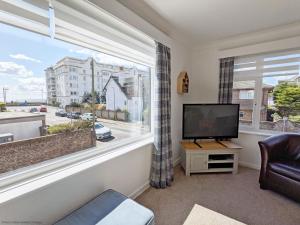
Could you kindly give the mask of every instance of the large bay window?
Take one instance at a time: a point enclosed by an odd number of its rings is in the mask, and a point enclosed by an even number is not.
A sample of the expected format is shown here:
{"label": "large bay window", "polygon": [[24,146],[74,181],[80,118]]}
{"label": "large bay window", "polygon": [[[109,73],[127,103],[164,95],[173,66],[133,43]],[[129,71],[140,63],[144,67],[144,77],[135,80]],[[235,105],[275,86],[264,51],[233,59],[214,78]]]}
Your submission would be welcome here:
{"label": "large bay window", "polygon": [[[0,186],[7,173],[11,174],[18,170],[24,171],[30,164],[47,163],[49,159],[53,170],[53,161],[57,158],[61,160],[66,159],[68,154],[72,153],[72,157],[78,153],[84,158],[82,152],[75,152],[76,146],[71,150],[66,149],[68,138],[74,146],[77,140],[81,150],[85,150],[91,140],[87,130],[95,132],[97,149],[96,154],[151,136],[152,98],[152,75],[154,70],[155,54],[154,40],[87,1],[51,0],[31,1],[23,0],[17,1],[0,0],[0,87],[3,92],[0,96],[0,103],[1,109],[0,116],[0,155],[4,163],[0,163]],[[19,144],[9,145],[12,155],[2,158],[1,146],[16,141],[24,141],[24,146],[33,146],[30,139],[46,137],[45,144],[40,144],[41,150],[23,151],[22,155],[12,148],[20,148]],[[68,136],[63,136],[51,139],[46,136],[59,133],[63,129],[70,136],[70,131],[82,129],[86,131],[81,135],[76,133],[73,139]],[[12,135],[12,138],[1,138],[6,135]],[[10,125],[4,124],[9,117]]]}
{"label": "large bay window", "polygon": [[237,57],[235,60],[233,89],[233,103],[240,103],[240,119],[241,129],[265,130],[277,132],[300,132],[300,50],[287,51],[258,55],[242,57]]}

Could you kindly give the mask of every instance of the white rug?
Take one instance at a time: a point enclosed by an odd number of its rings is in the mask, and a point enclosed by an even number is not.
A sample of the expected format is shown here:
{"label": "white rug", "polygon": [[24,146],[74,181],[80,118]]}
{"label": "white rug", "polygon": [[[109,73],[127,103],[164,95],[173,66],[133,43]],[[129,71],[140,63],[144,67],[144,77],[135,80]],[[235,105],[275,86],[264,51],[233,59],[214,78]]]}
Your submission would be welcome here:
{"label": "white rug", "polygon": [[211,210],[196,204],[195,204],[193,208],[183,225],[247,225],[245,224],[233,219]]}

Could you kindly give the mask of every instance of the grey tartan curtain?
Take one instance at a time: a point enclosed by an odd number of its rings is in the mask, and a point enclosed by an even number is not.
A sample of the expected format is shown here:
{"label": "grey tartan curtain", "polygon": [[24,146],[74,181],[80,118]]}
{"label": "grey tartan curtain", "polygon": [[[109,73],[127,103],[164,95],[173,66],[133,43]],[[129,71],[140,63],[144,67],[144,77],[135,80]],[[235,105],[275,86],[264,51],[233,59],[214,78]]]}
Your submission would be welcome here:
{"label": "grey tartan curtain", "polygon": [[228,103],[232,103],[232,94],[233,82],[234,62],[234,57],[228,57],[230,58],[226,58],[220,59],[220,68],[219,87],[219,93],[218,102],[224,104]]}
{"label": "grey tartan curtain", "polygon": [[166,46],[160,43],[156,42],[156,72],[154,100],[155,104],[154,131],[155,138],[154,142],[154,146],[152,154],[152,161],[150,181],[150,185],[157,188],[164,188],[171,185],[171,183],[173,180],[173,164],[172,160],[171,137],[171,104],[170,106],[171,98],[171,77],[170,49]]}

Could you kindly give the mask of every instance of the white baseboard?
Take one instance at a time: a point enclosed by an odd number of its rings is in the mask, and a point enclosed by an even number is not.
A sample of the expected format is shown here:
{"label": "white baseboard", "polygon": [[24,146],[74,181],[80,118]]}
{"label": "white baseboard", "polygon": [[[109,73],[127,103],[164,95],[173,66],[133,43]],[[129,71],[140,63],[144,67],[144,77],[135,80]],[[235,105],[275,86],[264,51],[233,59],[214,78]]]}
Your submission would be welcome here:
{"label": "white baseboard", "polygon": [[247,167],[253,169],[260,170],[260,165],[255,164],[247,162],[239,161],[239,165],[242,166]]}
{"label": "white baseboard", "polygon": [[149,182],[151,181],[148,181],[145,183],[130,194],[129,195],[130,198],[134,199],[136,198],[149,188],[150,186]]}
{"label": "white baseboard", "polygon": [[[134,199],[138,197],[140,195],[150,187],[150,180],[149,180],[130,194],[129,195],[130,198]],[[173,165],[174,167],[180,164],[180,162],[181,158],[179,157],[176,159],[175,159],[173,163],[175,165]]]}

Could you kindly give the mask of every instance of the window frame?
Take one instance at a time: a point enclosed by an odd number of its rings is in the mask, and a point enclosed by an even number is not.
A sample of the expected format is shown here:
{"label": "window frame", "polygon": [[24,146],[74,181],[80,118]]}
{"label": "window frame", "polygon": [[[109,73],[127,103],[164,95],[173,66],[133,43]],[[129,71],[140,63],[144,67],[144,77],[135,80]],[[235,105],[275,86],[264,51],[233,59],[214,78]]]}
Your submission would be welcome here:
{"label": "window frame", "polygon": [[[263,91],[263,79],[267,77],[276,77],[271,75],[265,76],[263,75],[264,69],[264,59],[270,57],[277,57],[281,55],[296,54],[295,51],[299,52],[300,55],[300,49],[293,49],[295,50],[284,51],[284,50],[272,53],[254,55],[250,56],[244,56],[236,57],[236,60],[241,60],[240,64],[244,64],[243,59],[245,59],[249,62],[255,60],[255,64],[256,70],[244,70],[245,74],[235,74],[241,71],[234,71],[233,82],[238,81],[249,81],[251,80],[255,82],[254,93],[253,104],[252,125],[248,125],[250,126],[240,124],[239,128],[240,132],[253,132],[269,134],[288,133],[291,132],[277,131],[269,130],[260,128],[261,116],[262,103]],[[289,76],[289,74],[282,74],[282,76]],[[299,66],[299,73],[300,71],[300,64]],[[236,67],[239,69],[239,66]]]}
{"label": "window frame", "polygon": [[[154,129],[154,109],[153,105],[154,101],[154,90],[155,62],[155,55],[148,56],[152,59],[146,63],[144,58],[140,61],[134,61],[129,57],[127,58],[123,55],[118,58],[130,61],[136,63],[141,64],[150,68],[150,125],[150,129],[149,133],[143,134],[137,137],[131,137],[121,141],[122,142],[117,142],[108,147],[102,148],[96,145],[96,147],[89,149],[87,149],[49,160],[36,164],[25,167],[1,174],[0,175],[0,195],[12,186],[18,185],[27,180],[37,176],[42,176],[47,173],[52,172],[59,169],[63,167],[69,166],[75,163],[86,160],[93,157],[96,157],[117,151],[119,147],[120,148],[125,147],[140,142],[149,142],[153,143]],[[70,40],[64,39],[58,36],[55,39],[90,49],[97,52],[101,52],[105,54],[109,54],[109,53],[101,51],[103,49],[97,48],[98,47],[93,48],[93,43],[88,44]],[[45,32],[39,32],[35,25],[32,22],[32,29],[30,29],[30,22],[26,21],[26,30],[35,33],[39,35],[47,36],[47,32],[43,30]],[[24,27],[14,25],[12,22],[7,25],[15,27],[19,29],[25,29]],[[69,68],[70,72],[73,72],[72,68]],[[110,54],[113,56],[118,57],[114,54]],[[22,22],[21,18],[18,19]],[[155,53],[155,49],[152,51]],[[86,74],[84,74],[85,79]],[[154,43],[153,46],[154,49]]]}

